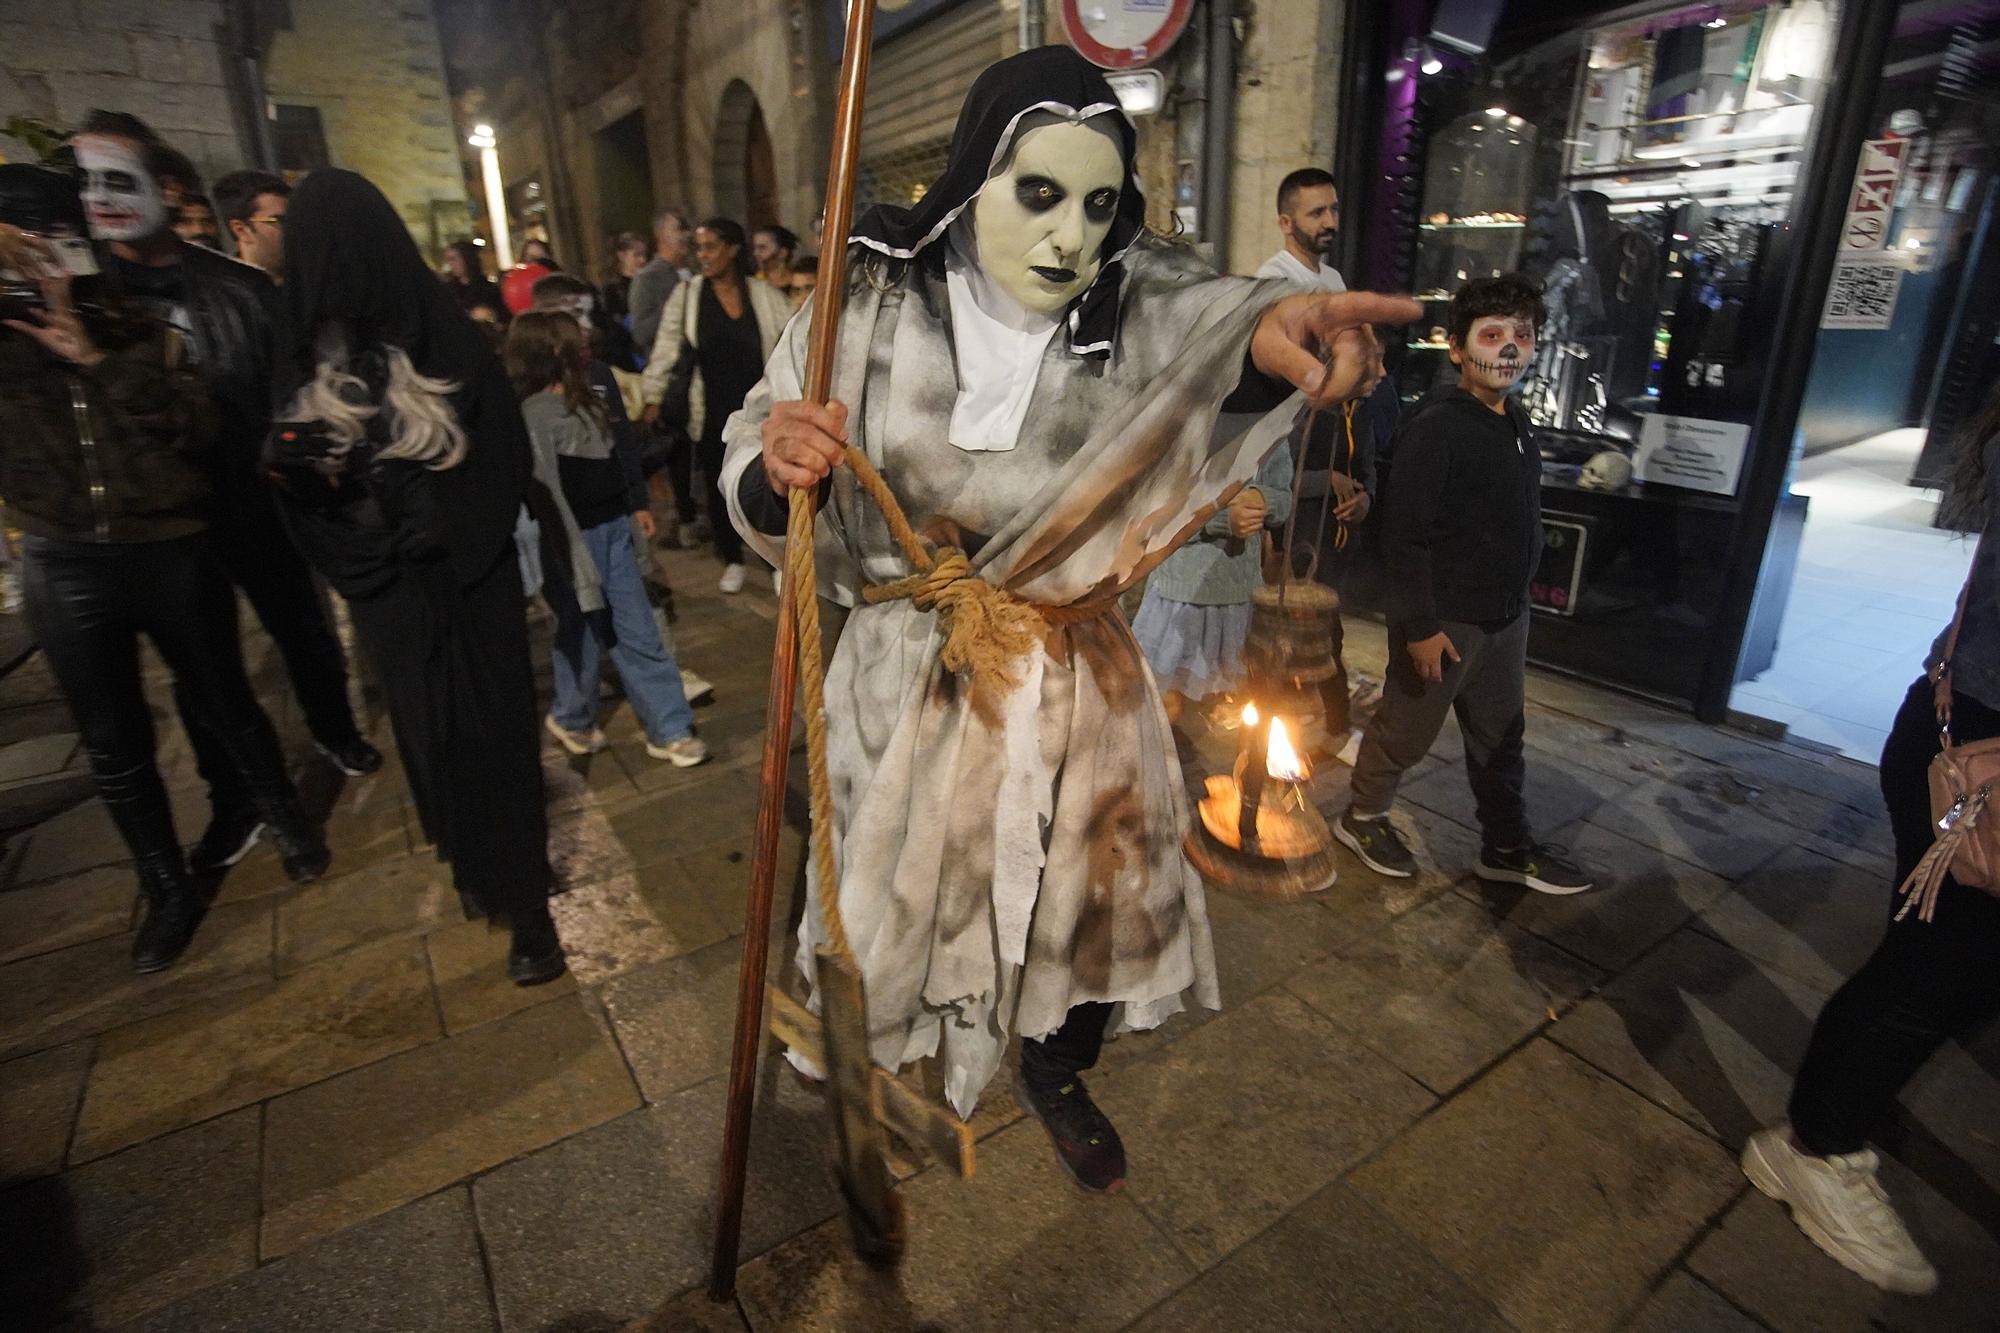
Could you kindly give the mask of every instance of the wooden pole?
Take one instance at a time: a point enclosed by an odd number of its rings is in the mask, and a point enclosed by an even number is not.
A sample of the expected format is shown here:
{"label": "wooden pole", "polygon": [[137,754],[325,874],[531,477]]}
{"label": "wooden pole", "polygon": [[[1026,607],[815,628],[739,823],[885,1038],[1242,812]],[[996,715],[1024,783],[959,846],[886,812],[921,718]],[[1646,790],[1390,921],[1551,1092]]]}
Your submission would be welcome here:
{"label": "wooden pole", "polygon": [[[709,1292],[716,1301],[733,1300],[758,1058],[764,1029],[763,1005],[778,846],[783,823],[798,662],[798,630],[789,599],[815,596],[816,590],[786,585],[787,611],[780,615],[772,660],[750,886],[740,964],[736,1022],[733,1042]],[[845,37],[827,185],[820,276],[814,299],[804,382],[804,399],[824,404],[830,397],[838,324],[844,303],[847,238],[851,225],[859,139],[872,36],[873,0],[847,0]],[[813,497],[795,491],[791,504],[813,503]]]}

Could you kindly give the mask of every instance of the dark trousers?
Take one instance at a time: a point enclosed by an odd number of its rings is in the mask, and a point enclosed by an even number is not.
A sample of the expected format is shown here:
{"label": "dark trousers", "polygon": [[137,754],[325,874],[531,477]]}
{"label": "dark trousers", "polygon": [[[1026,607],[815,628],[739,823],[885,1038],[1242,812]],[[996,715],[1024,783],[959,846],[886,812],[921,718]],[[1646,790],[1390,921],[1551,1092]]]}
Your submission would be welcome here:
{"label": "dark trousers", "polygon": [[151,640],[175,677],[175,689],[229,768],[229,778],[259,810],[293,795],[275,732],[253,694],[241,657],[233,588],[206,534],[172,541],[102,545],[27,539],[24,548],[24,594],[28,617],[73,713],[100,793],[130,851],[140,861],[178,860],[180,850],[165,790],[154,759],[155,733],[140,674],[138,642],[142,634]]}
{"label": "dark trousers", "polygon": [[1447,655],[1442,683],[1419,679],[1408,653],[1405,633],[1393,624],[1388,632],[1388,664],[1382,700],[1361,741],[1352,783],[1352,809],[1358,815],[1381,815],[1389,810],[1402,775],[1425,756],[1441,731],[1447,715],[1455,712],[1464,738],[1464,764],[1485,843],[1488,848],[1511,849],[1527,845],[1531,837],[1525,804],[1524,682],[1529,613],[1525,612],[1504,626],[1490,631],[1473,624],[1446,621],[1443,628],[1461,658],[1454,664]]}
{"label": "dark trousers", "polygon": [[704,487],[716,554],[727,564],[741,563],[743,559],[743,543],[730,519],[720,487],[723,460],[726,449],[724,441],[712,432],[705,432],[699,447],[699,462],[704,475]]}
{"label": "dark trousers", "polygon": [[1023,1080],[1033,1089],[1043,1092],[1056,1091],[1097,1062],[1113,1007],[1110,1003],[1088,1002],[1071,1007],[1061,1027],[1043,1039],[1023,1041],[1021,1063]]}
{"label": "dark trousers", "polygon": [[[227,522],[215,534],[215,547],[232,581],[241,588],[282,657],[309,732],[318,741],[332,746],[353,740],[359,733],[348,698],[346,661],[329,619],[325,600],[309,566],[292,541],[261,487],[226,500]],[[196,755],[198,770],[210,787],[211,801],[219,809],[235,808],[249,801],[225,747],[198,725],[191,699],[177,686],[176,703]]]}
{"label": "dark trousers", "polygon": [[[1991,1020],[2000,1010],[2000,897],[1946,879],[1930,923],[1911,915],[1892,923],[1873,956],[1831,998],[1819,1016],[1792,1094],[1789,1113],[1796,1138],[1811,1152],[1822,1155],[1856,1152],[1886,1116],[1902,1087],[1945,1041]],[[1929,682],[1914,683],[1897,715],[1881,758],[1880,779],[1895,842],[1896,882],[1899,886],[1934,840],[1926,771],[1940,747]],[[1961,743],[2000,736],[2000,713],[1962,695],[1953,696],[1953,738]],[[1892,915],[1903,901],[1892,889]]]}
{"label": "dark trousers", "polygon": [[699,506],[693,483],[693,476],[696,447],[685,431],[674,429],[666,433],[664,456],[664,466],[673,490],[677,517],[683,526],[691,524],[698,518]]}

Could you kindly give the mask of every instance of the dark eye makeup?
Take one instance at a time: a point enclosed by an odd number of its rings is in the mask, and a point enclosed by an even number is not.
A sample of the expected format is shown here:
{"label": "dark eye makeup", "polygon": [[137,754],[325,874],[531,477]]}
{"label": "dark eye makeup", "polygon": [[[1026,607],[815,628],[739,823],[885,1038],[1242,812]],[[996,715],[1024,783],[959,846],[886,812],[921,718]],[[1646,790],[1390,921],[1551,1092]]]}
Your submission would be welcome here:
{"label": "dark eye makeup", "polygon": [[1063,190],[1049,178],[1037,176],[1024,176],[1017,179],[1015,186],[1017,200],[1026,208],[1034,212],[1045,212],[1061,203],[1065,196]]}

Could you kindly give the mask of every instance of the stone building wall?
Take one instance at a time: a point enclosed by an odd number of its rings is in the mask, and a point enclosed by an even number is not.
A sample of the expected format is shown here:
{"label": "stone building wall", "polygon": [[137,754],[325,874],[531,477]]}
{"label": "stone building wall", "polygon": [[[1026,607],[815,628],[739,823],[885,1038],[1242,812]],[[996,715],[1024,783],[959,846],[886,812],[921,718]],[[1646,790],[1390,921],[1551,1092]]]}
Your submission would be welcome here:
{"label": "stone building wall", "polygon": [[[19,114],[73,129],[96,107],[137,114],[190,157],[209,180],[248,161],[237,110],[228,91],[217,33],[224,11],[219,0],[0,0],[0,122]],[[0,134],[0,156],[20,161],[31,156],[24,146]]]}
{"label": "stone building wall", "polygon": [[291,28],[276,32],[265,68],[266,91],[272,102],[318,107],[332,164],[362,173],[384,191],[427,253],[465,232],[466,192],[457,131],[448,98],[435,17],[426,0],[290,0]]}

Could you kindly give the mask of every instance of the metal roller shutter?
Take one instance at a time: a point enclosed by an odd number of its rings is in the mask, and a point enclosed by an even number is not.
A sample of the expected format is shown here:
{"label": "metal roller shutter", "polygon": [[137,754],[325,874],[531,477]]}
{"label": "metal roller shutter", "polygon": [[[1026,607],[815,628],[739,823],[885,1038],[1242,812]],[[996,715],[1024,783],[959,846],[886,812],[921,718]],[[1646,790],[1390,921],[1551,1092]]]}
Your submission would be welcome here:
{"label": "metal roller shutter", "polygon": [[858,203],[912,203],[945,165],[950,136],[966,92],[979,73],[1012,51],[1013,35],[1004,7],[995,0],[970,0],[928,22],[879,44],[872,54],[862,133],[862,157],[857,185]]}

